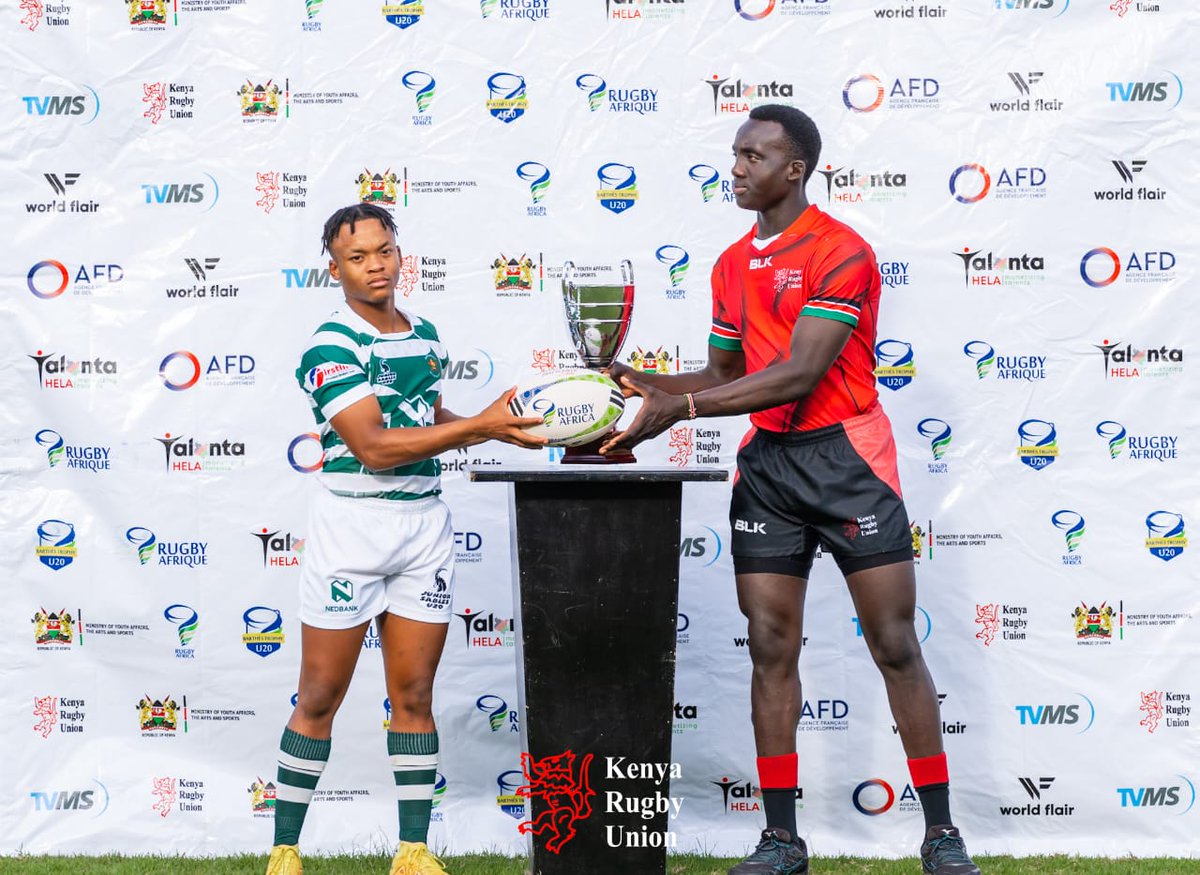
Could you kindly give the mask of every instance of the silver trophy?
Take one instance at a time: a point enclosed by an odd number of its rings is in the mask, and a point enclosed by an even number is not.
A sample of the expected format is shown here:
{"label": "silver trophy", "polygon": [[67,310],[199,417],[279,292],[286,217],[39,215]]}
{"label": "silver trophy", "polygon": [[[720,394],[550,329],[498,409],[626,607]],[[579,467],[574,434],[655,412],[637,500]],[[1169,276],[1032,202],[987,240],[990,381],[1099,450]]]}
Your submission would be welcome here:
{"label": "silver trophy", "polygon": [[[574,346],[584,366],[594,370],[602,370],[610,366],[617,357],[627,334],[633,313],[634,287],[632,263],[624,258],[618,265],[580,266],[571,261],[564,262],[562,277],[562,289],[565,317]],[[624,463],[636,461],[628,451],[601,456],[596,450],[606,437],[587,444],[567,448],[562,459],[564,463]]]}

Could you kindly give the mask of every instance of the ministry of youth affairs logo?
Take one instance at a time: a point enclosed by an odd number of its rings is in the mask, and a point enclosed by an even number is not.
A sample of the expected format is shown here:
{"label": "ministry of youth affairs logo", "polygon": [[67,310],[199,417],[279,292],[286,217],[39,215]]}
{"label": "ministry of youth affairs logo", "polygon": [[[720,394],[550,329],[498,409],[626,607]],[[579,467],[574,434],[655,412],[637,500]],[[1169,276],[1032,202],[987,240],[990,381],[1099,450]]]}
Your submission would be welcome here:
{"label": "ministry of youth affairs logo", "polygon": [[635,167],[614,162],[609,162],[599,167],[596,173],[601,186],[595,194],[601,206],[616,214],[624,212],[634,206],[639,198]]}
{"label": "ministry of youth affairs logo", "polygon": [[1146,517],[1147,537],[1144,543],[1150,554],[1168,562],[1182,554],[1187,546],[1187,539],[1182,514],[1157,509]]}
{"label": "ministry of youth affairs logo", "polygon": [[254,606],[245,611],[243,617],[246,630],[242,637],[245,647],[252,653],[264,658],[270,656],[281,648],[285,640],[282,628],[282,618],[279,610],[264,606]]}
{"label": "ministry of youth affairs logo", "polygon": [[875,348],[875,353],[878,363],[875,372],[879,384],[894,391],[898,390],[910,384],[916,374],[913,350],[911,344],[897,339],[885,339],[878,342]]}
{"label": "ministry of youth affairs logo", "polygon": [[505,72],[497,72],[489,77],[487,81],[489,96],[486,103],[486,107],[490,115],[503,123],[508,124],[522,117],[528,109],[525,78],[521,75]]}
{"label": "ministry of youth affairs logo", "polygon": [[1022,463],[1035,470],[1041,470],[1052,464],[1059,456],[1055,423],[1036,419],[1028,419],[1019,424],[1017,429],[1019,440],[1018,457]]}

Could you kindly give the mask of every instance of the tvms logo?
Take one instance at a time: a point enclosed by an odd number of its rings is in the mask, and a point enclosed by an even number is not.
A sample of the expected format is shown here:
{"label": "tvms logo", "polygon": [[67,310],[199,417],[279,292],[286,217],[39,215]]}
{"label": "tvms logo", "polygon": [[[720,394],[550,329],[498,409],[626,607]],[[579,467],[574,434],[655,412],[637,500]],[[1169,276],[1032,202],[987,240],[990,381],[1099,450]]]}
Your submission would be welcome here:
{"label": "tvms logo", "polygon": [[546,206],[542,204],[551,182],[551,172],[545,165],[535,161],[525,161],[516,167],[515,172],[518,178],[529,183],[531,203],[527,207],[527,215],[537,217],[544,217],[548,215]]}
{"label": "tvms logo", "polygon": [[[712,566],[719,558],[722,552],[722,542],[718,533],[710,527],[704,525],[703,530],[706,534],[690,535],[681,539],[680,548],[680,560],[696,560],[696,564],[705,567]],[[688,622],[686,615],[680,615],[685,630]]]}
{"label": "tvms logo", "polygon": [[869,113],[886,106],[890,110],[936,109],[940,104],[940,84],[938,80],[930,77],[899,77],[888,80],[871,73],[863,73],[850,78],[843,87],[842,98],[846,108],[857,113]]}
{"label": "tvms logo", "polygon": [[888,170],[871,171],[842,167],[834,168],[831,164],[826,164],[825,168],[817,171],[825,178],[827,189],[827,203],[887,203],[907,198],[907,173]]}
{"label": "tvms logo", "polygon": [[305,539],[295,537],[291,532],[271,531],[265,527],[258,532],[250,533],[261,542],[263,562],[263,568],[285,568],[298,567],[305,543]]}
{"label": "tvms logo", "polygon": [[77,270],[71,269],[58,260],[44,260],[36,263],[29,269],[26,279],[28,290],[37,298],[44,300],[59,297],[70,285],[73,295],[91,296],[97,289],[106,289],[119,283],[124,279],[123,267],[118,264],[81,264]]}
{"label": "tvms logo", "polygon": [[1178,435],[1170,434],[1147,435],[1139,434],[1129,434],[1121,423],[1109,419],[1096,424],[1096,432],[1107,444],[1109,457],[1115,460],[1127,452],[1127,458],[1134,460],[1156,461],[1161,462],[1179,460]]}
{"label": "tvms logo", "polygon": [[766,103],[782,103],[789,104],[794,94],[794,87],[792,83],[781,83],[775,80],[757,84],[744,82],[739,78],[730,83],[729,77],[722,78],[713,73],[706,83],[712,90],[714,115],[747,113],[755,106]]}
{"label": "tvms logo", "polygon": [[506,701],[501,697],[490,694],[485,694],[477,699],[475,704],[476,710],[486,715],[490,731],[494,733],[505,731],[511,733],[520,731],[518,713],[514,710],[510,710]]}
{"label": "tvms logo", "polygon": [[464,622],[465,643],[468,648],[483,647],[512,647],[514,643],[514,622],[512,618],[499,618],[493,613],[481,614],[468,608],[463,613],[454,615]]}
{"label": "tvms logo", "polygon": [[166,433],[163,438],[155,438],[164,448],[165,464],[167,471],[197,472],[208,471],[225,471],[243,467],[245,463],[245,442],[226,439],[202,443],[193,438]]}
{"label": "tvms logo", "polygon": [[526,92],[526,83],[524,77],[518,74],[503,72],[497,72],[488,77],[487,82],[489,96],[486,102],[486,109],[492,117],[505,124],[509,124],[523,116],[528,109],[528,98]]}
{"label": "tvms logo", "polygon": [[658,112],[658,89],[644,88],[610,88],[605,80],[597,74],[587,73],[578,76],[575,81],[576,87],[586,94],[588,107],[591,112],[596,112],[603,108],[612,113],[632,113],[642,115]]}
{"label": "tvms logo", "polygon": [[866,816],[880,816],[894,807],[901,812],[921,811],[919,798],[910,784],[905,784],[899,796],[888,781],[878,778],[874,778],[861,782],[853,791],[851,800],[855,810]]}
{"label": "tvms logo", "polygon": [[992,345],[980,340],[971,340],[964,345],[963,353],[975,363],[975,372],[979,380],[983,380],[992,374],[996,380],[1021,380],[1030,381],[1046,379],[1046,356],[1034,354],[1010,355],[998,355]]}
{"label": "tvms logo", "polygon": [[995,199],[1038,199],[1046,197],[1047,174],[1043,168],[1034,166],[1002,167],[994,174],[981,164],[969,163],[955,168],[949,179],[949,191],[957,202],[967,204],[977,203],[992,193]]}
{"label": "tvms logo", "polygon": [[341,283],[332,277],[328,267],[313,267],[311,268],[281,268],[280,271],[284,278],[285,288],[341,288]]}
{"label": "tvms logo", "polygon": [[1142,185],[1135,188],[1134,185],[1149,162],[1145,159],[1111,159],[1111,164],[1116,174],[1124,184],[1121,188],[1099,189],[1092,192],[1096,201],[1160,201],[1165,199],[1167,191],[1159,187]]}
{"label": "tvms logo", "polygon": [[1069,7],[1071,0],[994,0],[994,10],[1004,12],[1038,12],[1047,14],[1051,17],[1056,18],[1064,14]]}
{"label": "tvms logo", "polygon": [[728,180],[722,180],[719,173],[714,167],[704,164],[697,164],[690,167],[688,171],[689,178],[698,184],[703,202],[708,203],[715,200],[725,203],[733,202],[732,182]]}
{"label": "tvms logo", "polygon": [[1054,726],[1079,727],[1075,734],[1082,734],[1092,727],[1095,717],[1095,708],[1089,698],[1083,694],[1074,694],[1082,700],[1082,704],[1074,703],[1060,703],[1031,705],[1027,704],[1018,704],[1014,707],[1020,726]]}
{"label": "tvms logo", "polygon": [[1152,556],[1169,561],[1181,555],[1187,547],[1188,541],[1186,535],[1183,516],[1177,513],[1163,510],[1157,510],[1150,513],[1145,520],[1147,531],[1145,546]]}
{"label": "tvms logo", "polygon": [[1062,531],[1067,552],[1061,556],[1062,564],[1068,566],[1078,566],[1083,564],[1083,558],[1079,551],[1084,536],[1086,532],[1084,516],[1072,510],[1063,509],[1051,514],[1050,523],[1057,529]]}
{"label": "tvms logo", "polygon": [[47,95],[24,95],[20,98],[24,105],[26,115],[42,118],[49,117],[66,117],[80,121],[85,125],[89,125],[95,121],[100,111],[100,100],[96,91],[90,86],[84,84],[82,92],[71,92]]}
{"label": "tvms logo", "polygon": [[143,193],[144,204],[157,207],[198,207],[202,213],[211,211],[218,201],[220,192],[219,185],[211,174],[203,173],[208,181],[147,183],[139,185]]}
{"label": "tvms logo", "polygon": [[1124,260],[1112,249],[1107,247],[1097,247],[1088,251],[1081,257],[1080,274],[1084,282],[1092,288],[1102,288],[1113,284],[1124,272],[1124,283],[1164,283],[1175,279],[1174,269],[1178,260],[1172,251],[1160,250],[1132,250]]}
{"label": "tvms logo", "polygon": [[79,182],[81,174],[77,172],[53,173],[46,172],[42,174],[48,186],[56,197],[50,201],[29,202],[25,203],[26,213],[56,213],[93,214],[98,212],[101,203],[87,199],[67,199],[68,191]]}
{"label": "tvms logo", "polygon": [[601,206],[613,213],[620,214],[635,206],[639,196],[635,167],[614,162],[609,162],[599,167],[596,174],[601,187],[596,191],[596,197]]}
{"label": "tvms logo", "polygon": [[875,354],[879,363],[874,372],[880,385],[894,391],[898,390],[910,384],[916,375],[916,371],[912,346],[908,342],[892,339],[886,339],[876,343]]}
{"label": "tvms logo", "polygon": [[452,359],[443,374],[443,378],[454,383],[461,384],[475,390],[482,389],[490,383],[494,375],[495,367],[493,359],[487,351],[480,348],[473,348],[473,355],[469,358]]}
{"label": "tvms logo", "polygon": [[1171,110],[1178,106],[1183,97],[1183,83],[1178,75],[1168,69],[1161,77],[1147,81],[1110,81],[1105,83],[1110,103],[1133,104],[1156,104],[1158,109]]}
{"label": "tvms logo", "polygon": [[986,250],[973,250],[968,246],[964,246],[961,252],[952,253],[962,260],[964,272],[964,285],[969,288],[973,286],[1025,286],[1044,281],[1044,257],[1026,253],[1006,255]]}
{"label": "tvms logo", "polygon": [[1055,423],[1037,419],[1029,419],[1020,423],[1017,428],[1019,443],[1017,454],[1019,460],[1025,465],[1035,470],[1043,470],[1055,462],[1059,455]]}
{"label": "tvms logo", "polygon": [[1174,813],[1182,815],[1190,811],[1195,804],[1196,792],[1193,782],[1184,775],[1175,775],[1181,781],[1166,786],[1148,787],[1120,787],[1116,788],[1121,808],[1141,808],[1146,807],[1179,808]]}
{"label": "tvms logo", "polygon": [[172,391],[184,391],[196,385],[203,375],[206,386],[219,387],[250,386],[255,383],[256,360],[250,354],[212,354],[202,366],[201,359],[188,350],[179,350],[166,355],[160,363],[159,376],[166,388]]}
{"label": "tvms logo", "polygon": [[1180,348],[1169,348],[1164,345],[1159,348],[1143,349],[1105,339],[1101,344],[1093,345],[1102,353],[1105,378],[1128,379],[1147,377],[1167,377],[1183,373],[1184,351]]}
{"label": "tvms logo", "polygon": [[91,817],[98,817],[106,812],[109,802],[109,793],[105,785],[97,780],[91,779],[96,788],[81,789],[35,790],[29,792],[29,796],[33,801],[33,812],[89,812]]}

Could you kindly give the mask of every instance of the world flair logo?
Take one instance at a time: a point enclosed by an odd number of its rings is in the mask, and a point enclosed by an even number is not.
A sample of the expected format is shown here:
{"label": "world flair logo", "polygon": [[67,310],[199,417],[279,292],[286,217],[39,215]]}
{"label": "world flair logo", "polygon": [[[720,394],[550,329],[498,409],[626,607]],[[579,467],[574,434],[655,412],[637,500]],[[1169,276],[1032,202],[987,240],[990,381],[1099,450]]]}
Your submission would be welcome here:
{"label": "world flair logo", "polygon": [[1037,419],[1028,419],[1019,424],[1017,430],[1019,441],[1017,456],[1023,464],[1035,470],[1044,469],[1057,460],[1059,453],[1055,423]]}
{"label": "world flair logo", "polygon": [[525,79],[522,75],[506,72],[496,72],[487,79],[488,97],[486,104],[487,111],[492,117],[505,124],[509,124],[523,116],[528,108]]}
{"label": "world flair logo", "polygon": [[242,636],[242,641],[249,652],[265,658],[277,652],[282,646],[285,640],[285,636],[282,630],[282,617],[280,611],[274,608],[259,605],[251,607],[244,612],[243,619],[246,631]]}
{"label": "world flair logo", "polygon": [[596,191],[596,197],[601,206],[617,215],[635,206],[639,196],[635,167],[615,162],[610,162],[600,166],[596,172],[601,187]]}
{"label": "world flair logo", "polygon": [[1163,510],[1157,510],[1150,513],[1145,520],[1147,531],[1145,545],[1151,555],[1169,562],[1183,553],[1188,543],[1186,536],[1183,515],[1174,512]]}
{"label": "world flair logo", "polygon": [[1075,511],[1062,508],[1051,515],[1050,522],[1054,527],[1062,532],[1067,552],[1062,557],[1062,565],[1082,565],[1082,557],[1079,552],[1082,541],[1086,532],[1084,516]]}
{"label": "world flair logo", "polygon": [[61,570],[71,564],[77,556],[76,535],[75,528],[72,523],[57,519],[46,519],[37,526],[38,544],[35,553],[42,564],[53,571]]}
{"label": "world flair logo", "polygon": [[875,372],[879,384],[891,390],[896,391],[910,384],[915,376],[916,372],[912,345],[904,341],[893,339],[884,339],[876,344],[875,353],[878,363]]}

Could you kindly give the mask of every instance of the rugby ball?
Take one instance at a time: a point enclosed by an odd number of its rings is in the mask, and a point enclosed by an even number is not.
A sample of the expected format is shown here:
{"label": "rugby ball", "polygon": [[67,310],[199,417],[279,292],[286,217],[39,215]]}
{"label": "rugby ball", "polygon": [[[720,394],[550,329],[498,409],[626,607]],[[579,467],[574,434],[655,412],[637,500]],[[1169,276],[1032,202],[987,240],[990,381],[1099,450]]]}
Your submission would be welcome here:
{"label": "rugby ball", "polygon": [[550,446],[567,447],[577,446],[595,440],[614,428],[624,409],[624,397],[615,382],[600,372],[584,369],[561,369],[534,376],[519,386],[509,405],[514,415],[524,417],[541,417],[542,423],[525,429],[531,434],[546,437]]}

